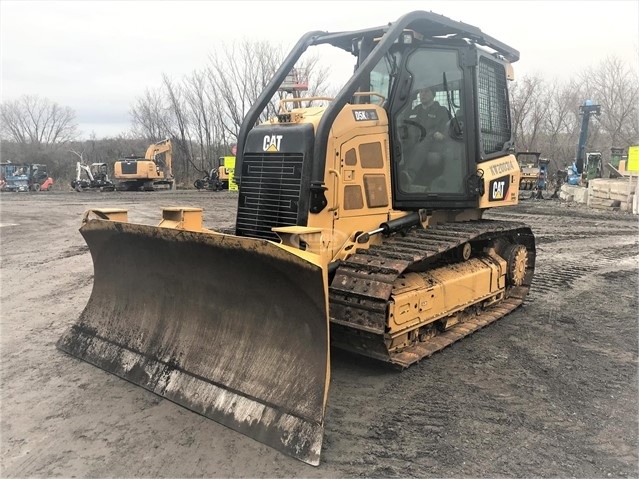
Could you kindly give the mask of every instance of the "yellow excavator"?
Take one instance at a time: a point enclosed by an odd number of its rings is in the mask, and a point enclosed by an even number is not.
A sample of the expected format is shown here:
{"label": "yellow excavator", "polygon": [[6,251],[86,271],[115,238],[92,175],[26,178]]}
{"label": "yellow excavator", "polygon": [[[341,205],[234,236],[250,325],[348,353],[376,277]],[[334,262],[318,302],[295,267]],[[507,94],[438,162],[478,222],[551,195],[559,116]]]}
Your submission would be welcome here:
{"label": "yellow excavator", "polygon": [[147,149],[144,157],[127,157],[119,160],[114,163],[114,178],[117,180],[116,189],[122,191],[135,191],[140,190],[149,191],[153,191],[157,188],[165,188],[172,189],[174,184],[172,168],[172,147],[170,138],[150,145]]}
{"label": "yellow excavator", "polygon": [[[176,206],[164,208],[158,225],[128,223],[125,209],[95,209],[87,211],[81,229],[94,261],[94,287],[83,313],[58,342],[58,348],[312,465],[319,465],[329,381],[331,345],[405,368],[509,313],[522,303],[531,285],[535,261],[535,238],[530,228],[522,223],[481,218],[486,209],[516,205],[521,171],[514,155],[507,83],[513,76],[511,64],[519,59],[519,52],[474,27],[430,12],[414,11],[385,26],[349,32],[309,32],[299,40],[247,114],[239,134],[235,170],[239,191],[235,229],[216,231],[203,227],[202,209]],[[337,95],[323,106],[312,106],[311,99],[283,98],[278,115],[259,125],[258,119],[302,54],[318,44],[352,52],[357,63],[353,74]],[[443,127],[427,129],[416,120],[417,92],[428,87],[446,114]]]}

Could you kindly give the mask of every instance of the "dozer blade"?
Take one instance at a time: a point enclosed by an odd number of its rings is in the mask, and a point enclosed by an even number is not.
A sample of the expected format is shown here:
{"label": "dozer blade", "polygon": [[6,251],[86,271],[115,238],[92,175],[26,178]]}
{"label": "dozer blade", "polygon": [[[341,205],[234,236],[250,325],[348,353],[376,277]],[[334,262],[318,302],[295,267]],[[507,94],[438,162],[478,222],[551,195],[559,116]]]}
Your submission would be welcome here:
{"label": "dozer blade", "polygon": [[318,465],[323,433],[323,420],[329,377],[329,345],[327,303],[323,268],[291,253],[268,241],[225,235],[98,220],[93,219],[80,228],[94,261],[94,285],[89,301],[77,322],[57,341],[58,348],[309,464]]}

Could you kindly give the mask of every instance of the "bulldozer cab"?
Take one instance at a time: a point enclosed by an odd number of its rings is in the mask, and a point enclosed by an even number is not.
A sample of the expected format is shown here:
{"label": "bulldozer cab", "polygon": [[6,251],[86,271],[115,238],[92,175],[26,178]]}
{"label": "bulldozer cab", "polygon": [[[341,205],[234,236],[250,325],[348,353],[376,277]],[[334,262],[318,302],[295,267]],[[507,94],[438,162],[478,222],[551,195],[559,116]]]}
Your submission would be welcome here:
{"label": "bulldozer cab", "polygon": [[[254,126],[260,111],[285,80],[291,65],[308,46],[328,44],[352,52],[357,58],[357,67],[353,76],[327,107],[314,132],[313,145],[304,146],[305,136],[301,132],[297,151],[309,147],[308,187],[311,191],[310,204],[301,201],[315,214],[331,204],[322,188],[330,190],[332,179],[327,171],[329,132],[346,107],[362,129],[375,122],[388,124],[387,137],[390,158],[385,156],[382,144],[382,160],[370,160],[377,165],[384,161],[390,162],[389,205],[396,210],[477,208],[491,180],[517,167],[515,161],[493,168],[478,169],[478,165],[509,155],[513,149],[507,81],[513,79],[510,63],[520,58],[517,51],[486,35],[477,28],[428,12],[412,12],[388,27],[352,32],[312,36],[297,46],[253,109],[248,113],[246,125]],[[250,136],[268,134],[266,125],[263,130],[244,128],[239,134],[237,175],[242,196],[242,177],[248,156],[253,154],[253,145],[263,146]],[[275,139],[285,131],[290,139],[294,128],[271,128],[271,137]],[[279,115],[279,123],[291,122],[285,115]],[[425,89],[431,92],[429,100],[420,96]],[[373,146],[368,153],[362,152],[362,157],[373,157]],[[306,220],[298,214],[298,225]],[[348,155],[347,149],[340,154]]]}
{"label": "bulldozer cab", "polygon": [[[412,31],[404,31],[399,44],[392,47],[387,55],[378,62],[371,73],[371,84],[387,97],[390,142],[394,155],[392,166],[393,180],[393,205],[400,210],[427,206],[434,209],[475,207],[478,203],[480,178],[476,175],[477,163],[506,154],[512,145],[509,117],[509,104],[506,92],[507,70],[505,62],[499,62],[493,56],[460,38],[432,39],[424,40],[422,35]],[[479,97],[485,101],[477,103]]]}

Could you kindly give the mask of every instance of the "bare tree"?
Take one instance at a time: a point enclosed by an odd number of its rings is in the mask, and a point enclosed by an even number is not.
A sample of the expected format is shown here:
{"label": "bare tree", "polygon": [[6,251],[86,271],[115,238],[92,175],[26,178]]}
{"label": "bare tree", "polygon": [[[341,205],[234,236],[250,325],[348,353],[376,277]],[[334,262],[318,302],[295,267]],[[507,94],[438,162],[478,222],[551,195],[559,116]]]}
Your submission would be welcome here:
{"label": "bare tree", "polygon": [[16,100],[10,101],[0,105],[0,117],[2,121],[0,131],[5,139],[12,140],[20,144],[31,144],[39,146],[50,146],[65,143],[77,137],[77,126],[75,118],[75,113],[70,107],[63,107],[48,99],[32,95],[24,95]]}
{"label": "bare tree", "polygon": [[174,127],[171,132],[171,136],[176,144],[178,150],[181,154],[181,161],[174,161],[174,169],[187,175],[191,165],[194,165],[194,160],[192,136],[192,131],[188,115],[184,94],[183,87],[178,84],[174,84],[167,74],[163,74],[163,83],[169,103],[173,121]]}
{"label": "bare tree", "polygon": [[[216,52],[211,55],[210,64],[207,71],[210,83],[214,92],[214,102],[220,107],[218,119],[226,135],[236,140],[241,125],[245,115],[273,76],[283,58],[282,48],[274,48],[269,42],[258,42],[244,41],[228,46],[224,45],[221,50],[223,54]],[[275,113],[275,105],[270,105],[266,112],[262,116],[263,120]]]}
{"label": "bare tree", "polygon": [[601,111],[600,124],[606,135],[610,146],[621,146],[639,143],[638,119],[639,115],[639,78],[636,71],[616,57],[612,56],[605,59],[598,67],[587,69],[580,77],[585,90],[591,94],[594,102],[601,105]]}
{"label": "bare tree", "polygon": [[550,88],[544,80],[538,76],[527,76],[515,84],[511,91],[512,103],[513,131],[517,141],[517,146],[520,151],[528,151],[539,150],[544,132],[544,122],[548,114],[549,108],[548,97]]}
{"label": "bare tree", "polygon": [[206,74],[202,71],[195,71],[183,81],[184,92],[190,125],[197,144],[194,148],[197,152],[196,158],[197,170],[203,172],[214,166],[218,166],[217,157],[221,155],[215,145],[218,139],[219,131],[216,112],[218,108],[213,100],[214,96]]}
{"label": "bare tree", "polygon": [[565,84],[558,83],[551,87],[547,98],[548,110],[544,120],[545,140],[543,148],[545,155],[553,161],[553,166],[558,169],[568,166],[575,158],[580,125],[579,110],[579,105],[583,103],[583,94],[573,80]]}
{"label": "bare tree", "polygon": [[[267,42],[257,42],[246,41],[222,47],[223,54],[215,53],[211,56],[207,73],[213,95],[212,102],[218,106],[218,121],[221,131],[221,137],[225,143],[235,143],[245,115],[271,80],[284,59],[284,53],[281,47],[275,47]],[[317,56],[308,51],[302,57],[296,66],[298,70],[306,72],[309,85],[308,96],[325,96],[329,88],[329,68],[321,65]],[[258,121],[265,121],[277,113],[279,100],[287,96],[285,92],[278,92],[270,101],[260,116]]]}
{"label": "bare tree", "polygon": [[75,153],[77,151],[82,151],[82,158],[87,164],[93,162],[110,164],[123,157],[133,155],[140,155],[145,152],[150,142],[147,137],[141,138],[122,134],[116,137],[97,139],[93,134],[89,139],[72,145]]}
{"label": "bare tree", "polygon": [[624,148],[639,142],[639,78],[628,65],[613,57],[607,59],[597,67],[588,69],[575,79],[562,83],[556,80],[551,83],[537,76],[523,77],[516,82],[511,90],[513,129],[518,150],[538,151],[552,160],[551,166],[558,169],[566,167],[576,158],[578,141],[582,126],[580,107],[588,99],[601,106],[601,115],[590,119],[588,137],[586,147],[588,151],[596,150],[608,155],[612,146]]}
{"label": "bare tree", "polygon": [[[176,174],[188,175],[193,168],[202,173],[217,165],[217,158],[230,154],[232,144],[236,143],[240,128],[245,115],[275,74],[283,58],[281,48],[273,46],[266,42],[243,41],[212,55],[209,66],[203,70],[196,70],[181,81],[176,81],[163,74],[161,88],[156,91],[147,91],[144,97],[137,99],[131,110],[135,130],[154,141],[169,135],[175,142],[177,153],[174,163]],[[299,68],[309,73],[309,96],[325,96],[329,77],[327,69],[320,66],[316,57],[305,55],[300,62]],[[287,93],[279,91],[270,102],[259,120],[264,121],[275,114],[278,102]]]}
{"label": "bare tree", "polygon": [[146,138],[150,141],[157,142],[169,136],[171,124],[171,117],[169,109],[164,103],[161,90],[153,91],[147,89],[143,97],[137,99],[130,112],[135,130],[142,136]]}
{"label": "bare tree", "polygon": [[73,149],[69,149],[68,151],[73,154],[77,156],[81,164],[86,164],[84,159],[84,155],[85,151],[84,149],[80,152],[77,151]]}

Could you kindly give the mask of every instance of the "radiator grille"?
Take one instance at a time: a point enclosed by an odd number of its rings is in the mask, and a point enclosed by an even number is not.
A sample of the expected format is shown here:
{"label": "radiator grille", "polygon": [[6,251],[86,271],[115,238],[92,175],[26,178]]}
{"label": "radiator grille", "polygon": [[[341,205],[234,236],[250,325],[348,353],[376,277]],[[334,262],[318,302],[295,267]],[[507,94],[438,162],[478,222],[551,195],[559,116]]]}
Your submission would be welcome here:
{"label": "radiator grille", "polygon": [[302,187],[303,155],[299,154],[252,154],[246,153],[243,158],[240,189],[236,225],[236,231],[238,235],[278,241],[278,236],[270,230],[274,227],[289,226],[297,225]]}
{"label": "radiator grille", "polygon": [[135,161],[131,162],[123,162],[121,165],[122,170],[122,174],[137,174],[137,163],[138,162]]}

